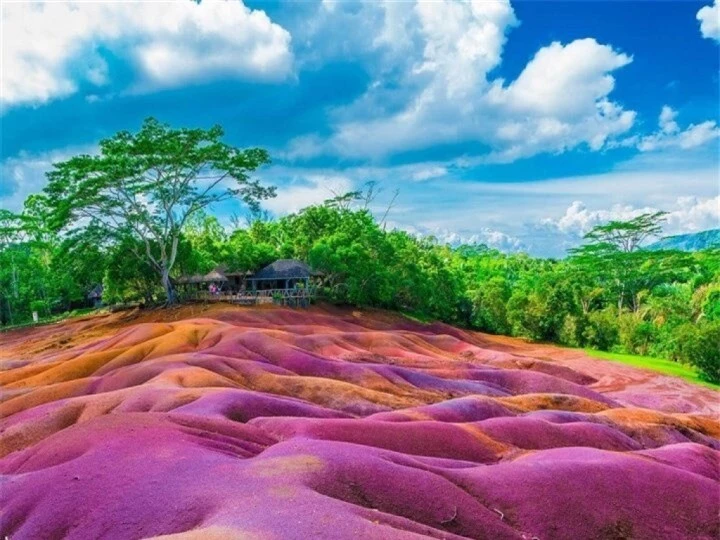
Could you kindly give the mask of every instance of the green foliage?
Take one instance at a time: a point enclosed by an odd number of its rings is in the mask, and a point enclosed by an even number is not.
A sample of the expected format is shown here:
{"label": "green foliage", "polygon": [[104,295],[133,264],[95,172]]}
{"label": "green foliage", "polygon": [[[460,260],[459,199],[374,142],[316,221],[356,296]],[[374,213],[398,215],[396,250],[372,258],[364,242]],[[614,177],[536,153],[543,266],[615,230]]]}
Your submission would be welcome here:
{"label": "green foliage", "polygon": [[26,215],[38,214],[50,231],[62,232],[91,228],[101,231],[115,242],[130,238],[128,255],[135,257],[152,268],[164,288],[168,304],[175,301],[171,273],[177,260],[179,243],[191,220],[212,205],[233,198],[243,201],[252,209],[258,208],[259,201],[274,195],[274,189],[261,186],[258,181],[250,179],[249,173],[270,160],[266,151],[256,148],[242,150],[222,143],[223,130],[218,126],[208,129],[174,129],[149,117],[137,133],[121,132],[100,142],[100,152],[96,155],[80,155],[54,165],[52,171],[47,174],[48,184],[41,195],[31,197],[26,204]]}
{"label": "green foliage", "polygon": [[507,304],[508,318],[514,333],[534,340],[547,341],[559,341],[561,331],[564,325],[566,316],[575,314],[576,310],[572,290],[562,278],[562,273],[551,271],[544,274],[545,279],[541,279],[537,274],[527,275],[518,282]]}
{"label": "green foliage", "polygon": [[583,345],[596,349],[603,350],[610,350],[618,340],[618,318],[617,314],[610,310],[606,310],[593,312],[588,315],[586,325],[582,335],[583,339]]}
{"label": "green foliage", "polygon": [[183,273],[192,273],[196,271],[200,273],[206,273],[219,265],[221,261],[227,259],[228,237],[224,228],[214,216],[208,216],[203,212],[191,217],[182,235],[182,240],[190,244],[190,252],[183,262],[180,256],[179,265],[184,266]]}
{"label": "green foliage", "polygon": [[49,309],[48,302],[44,300],[35,300],[30,303],[30,310],[37,313],[41,317],[46,317],[49,313]]}
{"label": "green foliage", "polygon": [[139,258],[127,255],[133,249],[140,249],[139,241],[129,237],[126,237],[109,249],[105,256],[105,270],[103,278],[103,299],[106,304],[110,304],[142,301],[151,305],[161,290],[154,271],[150,264]]}
{"label": "green foliage", "polygon": [[584,325],[581,317],[571,315],[567,314],[564,319],[563,323],[558,335],[558,339],[559,343],[572,347],[579,347],[583,342],[583,337],[582,337]]}
{"label": "green foliage", "polygon": [[[656,327],[651,322],[640,319],[633,314],[623,314],[618,319],[618,340],[623,350],[633,354],[644,355],[649,354],[649,348],[655,337]],[[597,347],[602,349],[604,347]]]}
{"label": "green foliage", "polygon": [[511,288],[506,278],[498,276],[493,276],[486,282],[479,285],[472,298],[474,307],[472,319],[472,324],[481,330],[496,334],[510,334],[511,328],[508,316],[507,304],[511,296]]}
{"label": "green foliage", "polygon": [[[122,132],[102,142],[98,156],[78,156],[55,166],[44,193],[29,197],[20,216],[0,209],[0,322],[6,326],[30,321],[34,309],[45,318],[89,305],[87,293],[102,282],[105,303],[141,302],[150,303],[172,298],[174,279],[223,267],[235,272],[254,271],[279,258],[305,259],[320,275],[318,289],[325,300],[341,304],[382,307],[409,313],[421,320],[440,320],[488,332],[608,351],[656,356],[695,366],[706,380],[717,380],[720,315],[720,249],[692,253],[643,249],[644,242],[661,231],[663,212],[600,225],[588,233],[585,244],[560,261],[499,252],[480,245],[449,246],[400,231],[387,231],[369,211],[377,186],[369,184],[367,190],[338,195],[322,203],[273,221],[258,208],[259,201],[275,193],[247,176],[269,159],[261,149],[240,150],[221,143],[222,130],[176,130],[149,119],[137,134]],[[212,204],[235,197],[252,209],[248,222],[229,229],[208,213]]]}
{"label": "green foliage", "polygon": [[698,318],[703,318],[709,321],[720,321],[720,283],[713,283],[700,286],[694,293],[692,297],[692,306],[694,311],[698,313]]}
{"label": "green foliage", "polygon": [[657,212],[653,213],[646,213],[626,221],[611,221],[605,224],[598,225],[585,235],[585,240],[590,240],[592,244],[612,247],[612,249],[625,253],[634,252],[650,237],[657,236],[662,232],[662,223],[665,219],[667,212]]}
{"label": "green foliage", "polygon": [[708,321],[696,325],[685,324],[678,328],[676,353],[680,361],[693,365],[698,369],[703,379],[716,384],[720,384],[720,321]]}
{"label": "green foliage", "polygon": [[391,306],[394,293],[388,268],[392,255],[389,244],[368,213],[356,213],[341,222],[337,230],[331,234],[315,242],[308,255],[308,260],[313,267],[325,275],[324,289],[334,301],[362,306]]}

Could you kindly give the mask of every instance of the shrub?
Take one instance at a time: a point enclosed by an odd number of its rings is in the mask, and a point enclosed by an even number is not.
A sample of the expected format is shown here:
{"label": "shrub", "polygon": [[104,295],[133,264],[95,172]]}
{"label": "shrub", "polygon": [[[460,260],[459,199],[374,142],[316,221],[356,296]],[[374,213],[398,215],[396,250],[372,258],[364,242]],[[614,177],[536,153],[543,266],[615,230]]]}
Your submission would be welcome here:
{"label": "shrub", "polygon": [[653,338],[647,350],[646,354],[653,357],[658,357],[678,360],[677,349],[679,327],[683,327],[683,323],[672,323],[668,322],[660,325],[654,325],[653,332]]}
{"label": "shrub", "polygon": [[707,288],[708,290],[702,305],[702,314],[710,321],[720,321],[720,284],[715,284]]}
{"label": "shrub", "polygon": [[543,306],[538,296],[533,293],[528,294],[526,291],[516,291],[512,295],[507,305],[507,315],[508,323],[511,327],[513,335],[525,337],[535,340],[539,340],[543,339],[543,329],[544,311]]}
{"label": "shrub", "polygon": [[40,317],[45,316],[49,314],[49,309],[48,302],[43,300],[35,300],[30,303],[30,308],[32,312],[37,312]]}
{"label": "shrub", "polygon": [[559,340],[561,344],[567,345],[573,347],[577,347],[581,345],[582,337],[582,330],[583,326],[579,317],[571,315],[566,315],[559,333]]}
{"label": "shrub", "polygon": [[720,385],[720,321],[701,323],[695,326],[690,324],[682,325],[676,333],[677,345],[676,353],[679,359],[696,367],[700,374],[701,378]]}
{"label": "shrub", "polygon": [[641,320],[633,314],[624,314],[618,320],[618,338],[621,345],[625,352],[643,355],[647,355],[651,344],[655,341],[656,335],[656,326],[649,322]]}
{"label": "shrub", "polygon": [[537,341],[558,341],[567,314],[573,314],[574,310],[572,294],[564,283],[559,283],[552,286],[540,287],[531,290],[515,289],[507,304],[507,318],[514,335],[524,336]]}
{"label": "shrub", "polygon": [[601,350],[610,350],[618,341],[618,317],[613,311],[609,310],[593,312],[588,315],[588,323],[582,334],[587,346]]}
{"label": "shrub", "polygon": [[509,288],[504,279],[494,278],[483,284],[475,294],[473,305],[473,317],[472,322],[475,327],[484,331],[496,334],[506,334],[510,332],[510,326],[508,322],[507,311],[507,302],[510,296]]}

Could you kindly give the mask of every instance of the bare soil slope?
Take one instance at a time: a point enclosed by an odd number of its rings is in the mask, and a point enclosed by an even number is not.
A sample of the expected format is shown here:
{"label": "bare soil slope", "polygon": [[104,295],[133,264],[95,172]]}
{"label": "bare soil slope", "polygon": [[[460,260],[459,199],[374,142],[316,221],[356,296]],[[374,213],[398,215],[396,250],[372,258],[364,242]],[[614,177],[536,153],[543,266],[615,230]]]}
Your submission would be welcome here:
{"label": "bare soil slope", "polygon": [[215,305],[107,315],[0,335],[1,426],[0,431],[0,534],[14,538],[140,538],[178,534],[187,538],[584,538],[717,538],[720,533],[720,424],[717,420],[718,393],[680,380],[586,357],[580,352],[459,330],[443,324],[422,325],[389,313],[317,308],[305,311],[274,308],[254,309]]}

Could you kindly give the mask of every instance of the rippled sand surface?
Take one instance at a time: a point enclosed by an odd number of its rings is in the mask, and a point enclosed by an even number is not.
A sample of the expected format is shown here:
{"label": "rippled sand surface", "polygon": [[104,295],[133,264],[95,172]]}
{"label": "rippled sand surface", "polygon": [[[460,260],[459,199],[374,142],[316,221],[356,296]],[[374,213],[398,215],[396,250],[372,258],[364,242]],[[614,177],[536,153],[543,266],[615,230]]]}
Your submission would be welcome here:
{"label": "rippled sand surface", "polygon": [[580,352],[462,331],[442,324],[422,325],[387,313],[318,308],[310,310],[258,309],[215,306],[97,317],[0,335],[1,430],[0,435],[0,535],[14,539],[158,537],[213,539],[357,538],[618,539],[718,538],[720,534],[720,429],[717,392],[676,379],[586,357]]}

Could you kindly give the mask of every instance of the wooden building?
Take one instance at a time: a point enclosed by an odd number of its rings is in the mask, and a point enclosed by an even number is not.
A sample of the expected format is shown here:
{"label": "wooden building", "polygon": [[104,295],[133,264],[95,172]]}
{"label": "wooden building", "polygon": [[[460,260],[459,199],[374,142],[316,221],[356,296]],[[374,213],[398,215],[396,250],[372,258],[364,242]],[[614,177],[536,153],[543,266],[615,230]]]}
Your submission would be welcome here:
{"label": "wooden building", "polygon": [[316,275],[307,264],[302,261],[293,259],[280,259],[255,272],[229,272],[221,267],[203,275],[183,276],[176,281],[181,297],[188,300],[223,301],[246,304],[279,303],[285,305],[308,306],[316,291],[312,279]]}
{"label": "wooden building", "polygon": [[248,288],[254,290],[294,290],[303,288],[308,289],[311,285],[310,280],[313,275],[312,271],[308,265],[302,261],[293,259],[280,259],[268,265],[257,272],[247,277]]}

